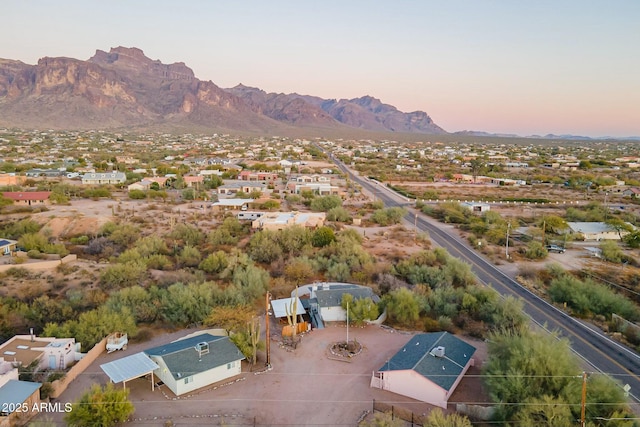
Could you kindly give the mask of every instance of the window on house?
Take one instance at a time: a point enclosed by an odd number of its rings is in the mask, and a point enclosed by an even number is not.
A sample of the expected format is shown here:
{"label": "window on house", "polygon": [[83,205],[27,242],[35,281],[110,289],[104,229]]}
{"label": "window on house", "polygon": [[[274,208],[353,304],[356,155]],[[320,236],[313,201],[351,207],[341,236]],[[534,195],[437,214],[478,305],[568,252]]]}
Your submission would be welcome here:
{"label": "window on house", "polygon": [[227,369],[231,369],[232,365],[232,363],[228,363],[227,365]]}
{"label": "window on house", "polygon": [[189,376],[184,379],[184,383],[187,384],[193,382],[193,376]]}

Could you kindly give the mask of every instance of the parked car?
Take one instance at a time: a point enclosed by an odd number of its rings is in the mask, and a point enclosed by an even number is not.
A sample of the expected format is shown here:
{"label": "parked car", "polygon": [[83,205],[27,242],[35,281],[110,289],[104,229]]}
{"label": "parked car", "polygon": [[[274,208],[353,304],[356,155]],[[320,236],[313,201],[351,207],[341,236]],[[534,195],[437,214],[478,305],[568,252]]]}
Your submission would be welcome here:
{"label": "parked car", "polygon": [[565,248],[557,245],[547,245],[546,248],[548,252],[565,253]]}

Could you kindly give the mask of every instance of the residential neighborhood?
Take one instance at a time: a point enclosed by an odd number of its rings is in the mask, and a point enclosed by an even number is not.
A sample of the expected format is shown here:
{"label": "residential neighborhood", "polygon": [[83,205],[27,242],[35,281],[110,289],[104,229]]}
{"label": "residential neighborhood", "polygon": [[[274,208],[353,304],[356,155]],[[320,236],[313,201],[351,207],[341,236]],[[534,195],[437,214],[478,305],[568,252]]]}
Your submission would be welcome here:
{"label": "residential neighborhood", "polygon": [[[506,386],[496,383],[515,358],[495,357],[528,322],[521,300],[496,298],[495,291],[478,283],[467,260],[451,255],[423,230],[422,222],[429,222],[552,306],[593,323],[621,345],[640,346],[634,331],[640,312],[633,296],[637,276],[639,207],[635,192],[640,186],[633,146],[621,145],[609,151],[605,143],[552,145],[380,141],[234,137],[230,135],[112,134],[101,132],[16,131],[3,129],[1,150],[0,289],[0,396],[11,396],[0,419],[3,426],[23,425],[50,417],[61,424],[93,383],[123,391],[134,409],[126,418],[131,425],[178,423],[197,416],[283,424],[304,416],[319,422],[326,414],[309,415],[302,404],[292,410],[286,403],[310,392],[301,386],[312,384],[314,399],[335,406],[332,421],[354,425],[394,411],[406,420],[425,420],[436,407],[481,423],[508,417],[492,397]],[[560,375],[580,373],[578,363],[551,336],[527,332],[522,341],[540,343],[541,352],[559,351],[557,358],[570,360]],[[56,413],[18,413],[20,405],[56,408]],[[574,287],[583,295],[608,295],[604,297],[577,298]],[[623,397],[616,410],[627,411]],[[589,279],[575,272],[590,271]]]}

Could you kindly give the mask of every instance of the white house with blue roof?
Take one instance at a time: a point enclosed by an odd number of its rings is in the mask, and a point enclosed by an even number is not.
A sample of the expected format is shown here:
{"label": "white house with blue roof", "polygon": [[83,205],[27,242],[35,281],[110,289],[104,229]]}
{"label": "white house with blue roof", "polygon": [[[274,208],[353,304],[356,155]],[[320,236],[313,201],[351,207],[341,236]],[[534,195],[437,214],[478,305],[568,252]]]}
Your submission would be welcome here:
{"label": "white house with blue roof", "polygon": [[165,345],[152,348],[143,351],[160,367],[152,372],[177,396],[181,395],[206,386],[228,379],[241,373],[241,362],[245,357],[236,346],[227,336],[215,336],[208,333],[198,335],[182,339]]}
{"label": "white house with blue roof", "polygon": [[474,362],[472,357],[476,351],[475,347],[456,337],[446,332],[426,333],[416,335],[401,349],[372,375],[371,386],[402,395],[446,409],[448,400],[469,368]]}

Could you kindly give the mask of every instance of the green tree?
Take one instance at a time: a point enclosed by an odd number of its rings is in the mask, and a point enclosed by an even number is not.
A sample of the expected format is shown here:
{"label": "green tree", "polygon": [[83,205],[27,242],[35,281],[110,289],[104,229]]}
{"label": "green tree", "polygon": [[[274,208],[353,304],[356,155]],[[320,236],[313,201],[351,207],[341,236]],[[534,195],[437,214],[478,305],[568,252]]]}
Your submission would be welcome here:
{"label": "green tree", "polygon": [[170,238],[182,241],[185,245],[196,246],[200,244],[203,241],[204,237],[203,233],[195,226],[190,224],[178,223],[169,234]]}
{"label": "green tree", "polygon": [[198,268],[208,273],[219,273],[223,271],[228,265],[228,261],[226,253],[223,251],[218,251],[209,255],[199,264]]}
{"label": "green tree", "polygon": [[65,416],[65,420],[68,425],[72,427],[110,427],[126,421],[135,410],[134,404],[129,401],[129,389],[116,389],[112,383],[109,383],[103,387],[97,384],[92,385],[91,389],[87,392],[76,402],[72,406],[72,410]]}
{"label": "green tree", "polygon": [[532,241],[528,243],[524,256],[529,259],[544,259],[548,254],[548,252],[541,242],[536,241]]}
{"label": "green tree", "polygon": [[336,207],[331,209],[327,211],[326,219],[329,221],[342,222],[347,222],[351,220],[351,217],[349,213],[345,208],[340,206],[341,207]]}
{"label": "green tree", "polygon": [[178,256],[177,259],[180,264],[186,267],[194,267],[198,266],[201,261],[201,253],[197,248],[186,245],[182,250]]}
{"label": "green tree", "polygon": [[288,262],[284,269],[284,274],[287,279],[292,282],[296,285],[302,284],[310,279],[315,273],[312,262],[306,257],[297,257]]}
{"label": "green tree", "polygon": [[142,281],[146,274],[147,270],[145,263],[141,260],[137,261],[109,265],[100,273],[100,283],[104,289],[117,289],[137,285]]}
{"label": "green tree", "polygon": [[619,246],[617,242],[612,240],[605,240],[600,243],[599,247],[601,251],[601,256],[604,260],[615,263],[620,263],[626,258],[623,251]]}
{"label": "green tree", "polygon": [[72,336],[81,344],[83,349],[91,349],[98,342],[111,333],[117,331],[126,333],[133,337],[137,332],[137,328],[134,316],[128,308],[123,308],[119,311],[113,311],[105,306],[82,313],[77,319],[69,320],[62,324],[48,323],[44,329],[43,335],[61,338]]}
{"label": "green tree", "polygon": [[256,261],[259,262],[269,263],[281,257],[283,253],[282,249],[276,239],[275,232],[268,230],[263,230],[254,234],[251,238],[249,244],[248,252],[251,258]]}
{"label": "green tree", "polygon": [[314,247],[322,247],[326,246],[330,244],[336,240],[335,234],[331,228],[324,226],[315,230],[311,238],[311,242]]}
{"label": "green tree", "polygon": [[472,427],[470,420],[465,416],[455,413],[445,415],[443,411],[439,408],[435,408],[430,411],[429,415],[422,425],[425,427]]}
{"label": "green tree", "polygon": [[247,305],[215,305],[204,321],[205,326],[220,328],[224,329],[228,335],[232,335],[237,332],[242,332],[249,321],[253,318],[255,311],[253,308]]}
{"label": "green tree", "polygon": [[329,195],[331,196],[327,196],[317,197],[312,200],[310,206],[311,210],[315,211],[326,212],[332,209],[337,207],[342,206],[342,199],[338,196]]}
{"label": "green tree", "polygon": [[153,298],[158,295],[158,289],[153,287],[148,291],[141,286],[136,285],[122,289],[111,294],[105,304],[108,310],[115,312],[120,312],[127,310],[134,314],[136,322],[153,323],[157,318],[158,300]]}
{"label": "green tree", "polygon": [[391,292],[385,296],[385,305],[388,317],[392,323],[402,327],[406,327],[410,328],[414,326],[419,319],[420,309],[420,303],[415,293],[406,288],[400,288]]}
{"label": "green tree", "polygon": [[359,425],[362,427],[402,427],[406,424],[401,418],[395,417],[389,412],[374,412],[372,417]]}
{"label": "green tree", "polygon": [[354,301],[353,295],[344,292],[341,302],[341,307],[346,310],[348,305],[349,319],[350,323],[357,325],[362,325],[368,320],[375,320],[379,317],[379,312],[377,304],[375,304],[371,298],[360,298]]}
{"label": "green tree", "polygon": [[184,200],[194,200],[195,198],[195,190],[192,188],[187,188],[183,190],[182,189],[181,195]]}
{"label": "green tree", "polygon": [[130,190],[128,195],[130,199],[138,200],[142,200],[146,198],[147,196],[146,192],[142,190],[136,189],[132,189],[134,190]]}
{"label": "green tree", "polygon": [[129,224],[118,224],[111,232],[109,235],[109,239],[115,243],[124,247],[128,247],[137,241],[140,237],[140,229],[136,226]]}
{"label": "green tree", "polygon": [[631,248],[635,249],[640,248],[640,230],[636,230],[628,234],[623,237],[623,241]]}

